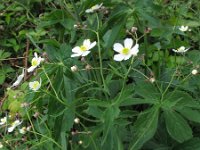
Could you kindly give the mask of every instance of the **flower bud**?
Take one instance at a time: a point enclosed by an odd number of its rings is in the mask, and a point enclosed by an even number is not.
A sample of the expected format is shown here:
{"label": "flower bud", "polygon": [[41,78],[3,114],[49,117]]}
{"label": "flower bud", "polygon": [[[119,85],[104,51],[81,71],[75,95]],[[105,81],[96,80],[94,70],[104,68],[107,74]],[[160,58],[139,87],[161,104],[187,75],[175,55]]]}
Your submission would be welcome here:
{"label": "flower bud", "polygon": [[146,28],[144,32],[147,33],[149,33],[153,30],[152,29],[148,27],[149,28]]}
{"label": "flower bud", "polygon": [[87,70],[93,69],[92,68],[92,66],[88,64],[85,66],[86,71]]}
{"label": "flower bud", "polygon": [[191,73],[194,75],[198,74],[198,70],[194,69],[193,69]]}
{"label": "flower bud", "polygon": [[156,78],[153,77],[149,78],[149,81],[152,83],[156,82],[155,81],[155,79]]}
{"label": "flower bud", "polygon": [[75,118],[74,121],[74,123],[79,124],[80,123],[80,119],[79,118]]}
{"label": "flower bud", "polygon": [[75,65],[71,67],[71,71],[74,72],[78,71],[78,67]]}
{"label": "flower bud", "polygon": [[134,33],[139,29],[136,27],[132,27],[131,30],[132,33]]}
{"label": "flower bud", "polygon": [[83,143],[83,141],[81,140],[77,143],[80,145],[84,144]]}
{"label": "flower bud", "polygon": [[39,112],[35,112],[33,116],[36,118],[38,118],[39,114]]}

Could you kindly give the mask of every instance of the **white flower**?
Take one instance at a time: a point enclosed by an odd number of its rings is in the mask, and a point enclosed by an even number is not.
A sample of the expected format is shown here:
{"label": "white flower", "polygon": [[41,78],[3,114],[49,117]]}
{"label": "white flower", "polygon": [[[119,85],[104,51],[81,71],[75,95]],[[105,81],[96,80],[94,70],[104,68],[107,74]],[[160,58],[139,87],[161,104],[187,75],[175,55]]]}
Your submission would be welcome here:
{"label": "white flower", "polygon": [[139,44],[136,43],[134,47],[133,44],[133,40],[130,38],[126,38],[124,41],[124,47],[123,45],[119,43],[115,43],[113,47],[114,51],[118,52],[120,54],[116,54],[114,57],[114,60],[117,61],[127,60],[132,56],[137,56],[137,54],[139,51]]}
{"label": "white flower", "polygon": [[100,5],[98,4],[95,5],[85,11],[87,13],[92,13],[100,9],[103,4],[102,2]]}
{"label": "white flower", "polygon": [[11,87],[15,87],[19,85],[23,79],[25,74],[25,72],[23,68],[22,74],[18,76],[16,81],[15,81]]}
{"label": "white flower", "polygon": [[72,50],[73,53],[75,53],[70,56],[72,57],[86,56],[91,52],[89,50],[91,49],[96,45],[96,41],[92,43],[91,44],[90,39],[87,39],[83,41],[83,45],[79,47],[79,46],[74,47]]}
{"label": "white flower", "polygon": [[12,132],[16,127],[22,123],[22,121],[20,122],[19,120],[15,120],[8,129],[8,132]]}
{"label": "white flower", "polygon": [[198,70],[194,69],[193,69],[191,73],[194,75],[196,75],[198,72]]}
{"label": "white flower", "polygon": [[7,120],[7,117],[5,117],[1,118],[0,126],[1,125],[2,125],[6,124]]}
{"label": "white flower", "polygon": [[25,134],[27,130],[26,127],[21,127],[23,128],[19,129],[19,131],[21,134]]}
{"label": "white flower", "polygon": [[39,81],[37,81],[29,82],[29,88],[34,91],[37,91],[41,86],[41,78],[39,83]]}
{"label": "white flower", "polygon": [[78,71],[78,67],[75,65],[71,67],[71,71],[74,72]]}
{"label": "white flower", "polygon": [[189,30],[188,26],[183,26],[179,27],[179,30],[183,32],[187,31],[188,30]]}
{"label": "white flower", "polygon": [[4,147],[3,146],[1,142],[0,143],[0,149]]}
{"label": "white flower", "polygon": [[173,49],[171,50],[177,53],[183,53],[189,50],[189,48],[186,49],[184,46],[179,47],[176,51],[176,49]]}
{"label": "white flower", "polygon": [[42,61],[44,61],[44,58],[38,57],[37,53],[35,51],[34,56],[36,56],[32,59],[31,64],[31,68],[30,66],[27,70],[27,72],[32,72],[39,66]]}

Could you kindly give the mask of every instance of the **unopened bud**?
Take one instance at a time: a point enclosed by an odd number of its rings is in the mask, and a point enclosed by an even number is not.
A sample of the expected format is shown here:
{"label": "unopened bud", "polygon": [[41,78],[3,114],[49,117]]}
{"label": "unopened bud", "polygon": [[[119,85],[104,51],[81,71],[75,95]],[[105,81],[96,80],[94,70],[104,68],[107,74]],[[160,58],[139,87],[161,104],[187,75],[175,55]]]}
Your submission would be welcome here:
{"label": "unopened bud", "polygon": [[148,27],[149,28],[146,28],[144,32],[147,33],[149,33],[153,30],[152,29]]}
{"label": "unopened bud", "polygon": [[193,69],[191,73],[194,75],[198,74],[198,70],[194,69]]}
{"label": "unopened bud", "polygon": [[33,115],[36,119],[39,115],[39,112],[35,112],[35,114]]}
{"label": "unopened bud", "polygon": [[80,123],[80,119],[79,118],[75,118],[74,121],[74,123],[79,124]]}
{"label": "unopened bud", "polygon": [[81,61],[83,62],[87,61],[85,59],[85,57],[81,57]]}
{"label": "unopened bud", "polygon": [[74,72],[78,71],[78,67],[75,65],[71,67],[71,71]]}
{"label": "unopened bud", "polygon": [[155,81],[155,77],[154,79],[153,77],[148,80],[152,83],[156,82]]}
{"label": "unopened bud", "polygon": [[86,71],[87,70],[93,69],[92,68],[92,66],[88,64],[85,66]]}
{"label": "unopened bud", "polygon": [[23,102],[25,103],[21,103],[21,106],[22,108],[30,106],[29,105],[29,103]]}
{"label": "unopened bud", "polygon": [[136,27],[132,27],[131,30],[132,33],[134,33],[139,29]]}
{"label": "unopened bud", "polygon": [[72,131],[71,133],[72,135],[76,135],[78,133],[76,131]]}
{"label": "unopened bud", "polygon": [[83,141],[81,140],[77,143],[80,145],[84,144],[83,143]]}
{"label": "unopened bud", "polygon": [[74,28],[78,28],[78,25],[76,24],[74,24]]}

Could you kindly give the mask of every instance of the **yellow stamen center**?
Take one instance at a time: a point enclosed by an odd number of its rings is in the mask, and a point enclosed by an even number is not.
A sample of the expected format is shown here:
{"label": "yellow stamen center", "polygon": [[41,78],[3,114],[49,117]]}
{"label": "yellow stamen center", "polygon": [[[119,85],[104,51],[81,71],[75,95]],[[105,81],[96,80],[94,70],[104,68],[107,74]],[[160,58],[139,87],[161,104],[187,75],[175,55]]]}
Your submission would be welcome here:
{"label": "yellow stamen center", "polygon": [[183,47],[181,47],[176,50],[181,51],[182,51],[186,48]]}
{"label": "yellow stamen center", "polygon": [[32,66],[37,66],[38,65],[38,61],[35,59],[33,59],[32,62]]}
{"label": "yellow stamen center", "polygon": [[37,89],[40,84],[37,80],[36,82],[34,82],[32,87],[33,89]]}
{"label": "yellow stamen center", "polygon": [[122,50],[122,54],[126,55],[129,54],[130,49],[126,48],[123,48]]}
{"label": "yellow stamen center", "polygon": [[81,52],[82,51],[86,51],[87,49],[87,47],[83,45],[80,47]]}

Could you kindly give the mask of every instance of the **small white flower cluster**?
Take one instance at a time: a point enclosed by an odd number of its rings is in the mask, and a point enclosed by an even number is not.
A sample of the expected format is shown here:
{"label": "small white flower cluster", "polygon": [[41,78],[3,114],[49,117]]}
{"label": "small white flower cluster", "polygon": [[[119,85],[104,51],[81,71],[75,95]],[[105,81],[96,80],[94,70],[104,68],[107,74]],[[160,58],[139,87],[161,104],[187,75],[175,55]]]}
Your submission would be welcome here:
{"label": "small white flower cluster", "polygon": [[177,49],[173,49],[171,50],[177,53],[184,53],[190,49],[188,48],[184,48],[186,47],[182,46],[180,47],[176,50]]}
{"label": "small white flower cluster", "polygon": [[[184,48],[186,47],[182,46],[177,49],[172,49],[172,51],[176,52],[174,53],[178,53],[182,54],[188,51],[190,49],[188,48]],[[190,30],[188,26],[183,26],[183,24],[180,28],[179,26],[179,30],[183,32],[190,31],[191,31],[191,28]]]}
{"label": "small white flower cluster", "polygon": [[[34,57],[31,62],[31,68],[30,66],[27,70],[27,72],[33,72],[40,64],[40,63],[44,61],[44,58],[38,57],[38,55],[35,51],[34,56]],[[40,82],[36,81],[35,81],[29,83],[29,88],[34,91],[37,91],[41,86],[41,80],[40,78]],[[22,81],[24,77],[25,73],[25,69],[23,69],[22,72],[22,74],[18,76],[16,81],[13,83],[11,87],[17,87]]]}
{"label": "small white flower cluster", "polygon": [[26,134],[28,130],[29,132],[31,130],[31,126],[27,127],[23,127],[20,129],[19,130],[20,133],[22,134]]}
{"label": "small white flower cluster", "polygon": [[183,32],[190,31],[191,31],[191,28],[190,30],[188,26],[183,26],[183,24],[180,28],[179,26],[179,30]]}
{"label": "small white flower cluster", "polygon": [[[117,54],[114,56],[114,60],[117,61],[127,60],[132,56],[137,56],[137,55],[139,51],[139,44],[136,43],[133,47],[133,40],[130,38],[126,38],[124,41],[124,47],[123,45],[119,43],[115,43],[113,47],[114,51],[118,52],[120,54]],[[90,52],[89,50],[93,48],[96,44],[96,42],[95,40],[92,44],[90,41],[90,39],[87,39],[83,41],[83,45],[81,46],[77,46],[72,49],[73,54],[70,56],[72,57],[87,56]],[[70,68],[73,72],[76,71],[77,71],[77,66],[74,66]]]}
{"label": "small white flower cluster", "polygon": [[38,81],[29,82],[29,88],[34,91],[40,90],[38,89],[42,86],[41,85],[42,82],[40,77],[40,82]]}
{"label": "small white flower cluster", "polygon": [[[23,122],[18,119],[13,122],[10,124],[8,122],[8,117],[4,116],[6,117],[1,118],[0,121],[0,125],[2,126],[3,125],[8,126],[7,130],[9,134],[10,133],[14,131],[16,127],[22,124],[22,123]],[[28,127],[22,127],[20,130],[19,128],[19,132],[22,134],[25,134],[27,132],[25,131],[30,131],[31,127],[30,126]]]}
{"label": "small white flower cluster", "polygon": [[97,4],[93,6],[85,11],[87,13],[93,13],[98,10],[102,7],[103,3],[99,4]]}

